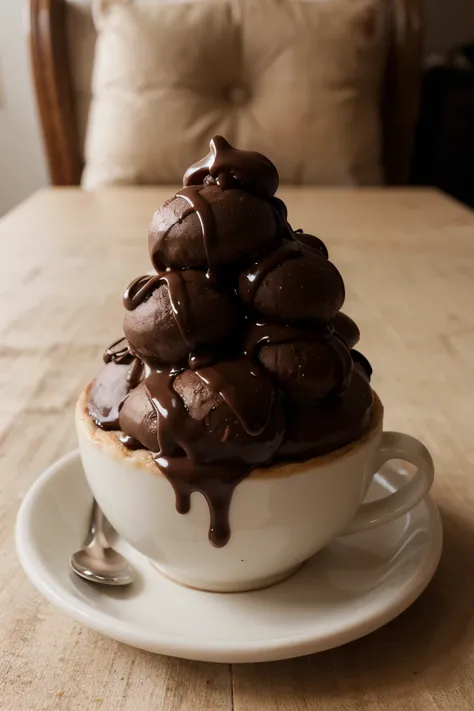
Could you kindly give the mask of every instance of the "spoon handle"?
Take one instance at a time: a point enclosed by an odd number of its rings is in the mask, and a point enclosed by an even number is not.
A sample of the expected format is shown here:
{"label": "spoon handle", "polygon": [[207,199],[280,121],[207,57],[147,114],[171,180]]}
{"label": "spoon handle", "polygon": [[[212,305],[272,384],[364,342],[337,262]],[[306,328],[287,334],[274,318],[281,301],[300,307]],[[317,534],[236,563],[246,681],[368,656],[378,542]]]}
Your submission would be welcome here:
{"label": "spoon handle", "polygon": [[107,539],[105,531],[106,518],[96,500],[93,499],[89,528],[87,539],[85,545],[90,545],[93,543],[97,543],[104,548],[108,548],[110,545]]}

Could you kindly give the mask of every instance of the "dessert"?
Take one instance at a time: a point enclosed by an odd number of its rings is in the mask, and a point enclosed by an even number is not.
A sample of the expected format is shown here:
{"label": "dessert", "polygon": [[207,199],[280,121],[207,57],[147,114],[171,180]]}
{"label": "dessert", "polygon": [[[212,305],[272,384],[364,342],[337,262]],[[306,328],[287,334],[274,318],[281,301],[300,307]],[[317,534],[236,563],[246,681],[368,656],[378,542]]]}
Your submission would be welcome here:
{"label": "dessert", "polygon": [[222,137],[212,138],[209,155],[186,171],[183,188],[153,215],[149,233],[149,250],[154,272],[134,279],[124,292],[124,337],[106,350],[104,366],[89,389],[88,410],[96,425],[117,437],[125,448],[149,450],[157,466],[175,490],[177,511],[189,512],[191,492],[201,492],[208,502],[211,522],[208,539],[217,547],[224,546],[230,538],[229,513],[234,489],[254,468],[316,457],[355,441],[368,429],[373,400],[370,363],[355,348],[360,337],[356,324],[341,311],[345,298],[343,281],[322,240],[289,226],[285,204],[275,196],[279,178],[275,166],[261,154],[233,149]]}

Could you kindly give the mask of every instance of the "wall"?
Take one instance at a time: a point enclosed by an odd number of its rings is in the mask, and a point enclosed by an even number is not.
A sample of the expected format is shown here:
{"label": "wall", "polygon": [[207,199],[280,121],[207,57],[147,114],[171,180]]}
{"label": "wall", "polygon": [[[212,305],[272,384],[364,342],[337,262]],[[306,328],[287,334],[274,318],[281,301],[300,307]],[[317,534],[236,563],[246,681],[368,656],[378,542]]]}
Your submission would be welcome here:
{"label": "wall", "polygon": [[0,115],[0,216],[39,187],[47,184],[47,171],[41,143],[31,84],[24,26],[24,12],[26,8],[22,0],[0,0],[0,76],[1,92]]}
{"label": "wall", "polygon": [[[29,60],[25,35],[27,13],[27,0],[0,0],[0,91],[1,95],[0,112],[0,216],[38,188],[47,184],[48,178],[45,159],[42,147],[30,77]],[[428,52],[442,52],[457,42],[474,40],[474,0],[425,0],[426,8],[427,32],[426,47]]]}

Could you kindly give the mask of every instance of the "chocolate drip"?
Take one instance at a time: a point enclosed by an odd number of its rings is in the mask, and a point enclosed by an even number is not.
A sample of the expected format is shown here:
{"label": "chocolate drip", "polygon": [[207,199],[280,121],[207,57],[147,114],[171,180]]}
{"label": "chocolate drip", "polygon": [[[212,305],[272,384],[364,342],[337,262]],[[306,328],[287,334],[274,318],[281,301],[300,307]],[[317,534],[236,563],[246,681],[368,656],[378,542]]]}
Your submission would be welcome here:
{"label": "chocolate drip", "polygon": [[[274,399],[274,393],[271,389],[269,398],[266,389],[258,386],[262,382],[259,376],[258,367],[249,360],[245,363],[249,368],[242,368],[243,360],[237,361],[220,361],[213,366],[197,369],[196,373],[214,392],[219,393],[234,413],[247,433],[252,436],[258,436],[264,431],[268,424]],[[255,378],[255,384],[251,382]]]}
{"label": "chocolate drip", "polygon": [[192,336],[193,332],[190,315],[191,315],[185,286],[181,272],[169,271],[152,276],[148,275],[144,275],[132,281],[124,292],[123,301],[125,307],[128,311],[132,311],[138,306],[157,288],[164,283],[168,288],[169,295],[172,312],[180,332],[182,338],[187,347],[191,350],[196,349],[196,343]]}
{"label": "chocolate drip", "polygon": [[286,260],[299,257],[301,253],[299,246],[295,241],[284,240],[276,249],[270,252],[263,258],[255,262],[253,266],[247,271],[242,293],[245,290],[246,303],[252,303],[256,293],[266,275]]}
{"label": "chocolate drip", "polygon": [[201,227],[204,247],[208,265],[207,276],[213,284],[217,281],[218,271],[218,243],[215,219],[210,205],[200,192],[202,185],[188,185],[176,193],[176,197],[180,197],[187,201],[191,208],[190,212],[185,212],[182,219],[192,212],[195,212],[199,219]]}
{"label": "chocolate drip", "polygon": [[157,416],[157,440],[159,448],[156,456],[173,456],[179,448],[190,458],[194,460],[192,448],[188,444],[185,432],[186,411],[180,398],[172,388],[173,381],[178,372],[171,369],[159,370],[152,370],[147,367],[147,377],[145,383],[147,392]]}
{"label": "chocolate drip", "polygon": [[[237,466],[200,464],[195,461],[192,443],[192,434],[187,432],[188,416],[181,399],[172,389],[173,375],[171,371],[153,371],[147,378],[146,385],[149,396],[157,415],[157,436],[159,451],[152,456],[175,490],[177,512],[184,514],[190,511],[190,495],[195,491],[202,493],[208,502],[210,514],[209,540],[215,547],[224,547],[230,538],[229,513],[233,492],[238,483],[247,475],[248,467],[242,464]],[[168,456],[176,452],[177,445],[186,453],[186,457]]]}
{"label": "chocolate drip", "polygon": [[245,343],[245,351],[250,357],[254,357],[260,348],[268,344],[276,345],[290,342],[298,340],[306,341],[329,342],[334,335],[334,329],[331,323],[318,325],[313,328],[307,328],[290,325],[260,321],[253,324],[248,331]]}
{"label": "chocolate drip", "polygon": [[167,283],[172,311],[180,332],[182,338],[187,347],[193,351],[196,347],[196,343],[193,337],[193,330],[191,320],[191,312],[189,306],[186,290],[181,273],[169,271],[162,275],[162,281]]}
{"label": "chocolate drip", "polygon": [[207,348],[203,347],[190,353],[188,360],[188,364],[190,369],[194,371],[211,365],[215,363],[217,358],[216,350],[212,348]]}
{"label": "chocolate drip", "polygon": [[134,389],[139,384],[144,368],[144,363],[136,356],[133,361],[130,369],[127,374],[127,381],[129,390]]}
{"label": "chocolate drip", "polygon": [[242,184],[264,198],[271,198],[275,193],[278,187],[279,179],[277,170],[271,161],[260,153],[235,149],[221,136],[216,136],[210,140],[210,151],[207,156],[190,167],[186,172],[183,179],[183,186],[202,185],[208,177],[213,178],[222,189],[236,187],[235,183]]}
{"label": "chocolate drip", "polygon": [[[217,547],[225,545],[229,539],[230,531],[228,518],[232,494],[238,483],[245,477],[252,467],[244,461],[233,461],[225,464],[215,463],[204,464],[196,462],[196,447],[202,431],[196,427],[180,398],[173,388],[173,381],[180,371],[164,370],[152,370],[147,367],[146,390],[157,416],[157,439],[159,450],[152,456],[171,483],[176,493],[176,506],[179,513],[188,513],[190,505],[190,495],[194,490],[204,494],[209,506],[211,524],[208,538]],[[239,421],[247,434],[255,437],[262,434],[269,423],[274,401],[274,390],[260,374],[257,367],[250,362],[239,360],[218,363],[214,366],[200,369],[195,372],[203,382],[222,397]],[[186,456],[178,456],[181,450]]]}
{"label": "chocolate drip", "polygon": [[225,465],[202,465],[185,458],[172,458],[155,455],[154,459],[159,467],[170,483],[175,493],[177,511],[181,514],[187,514],[190,509],[190,497],[193,492],[199,492],[204,496],[209,506],[210,516],[209,541],[217,548],[223,547],[228,543],[230,536],[229,514],[233,493],[238,484],[247,476],[249,468],[239,464],[226,463]]}
{"label": "chocolate drip", "polygon": [[131,311],[133,310],[146,299],[159,284],[161,279],[160,275],[142,275],[132,281],[126,289],[123,296],[123,304],[126,310]]}
{"label": "chocolate drip", "polygon": [[112,361],[115,363],[123,363],[131,360],[133,356],[130,347],[126,338],[122,337],[110,345],[106,350],[103,356],[104,363],[108,363]]}

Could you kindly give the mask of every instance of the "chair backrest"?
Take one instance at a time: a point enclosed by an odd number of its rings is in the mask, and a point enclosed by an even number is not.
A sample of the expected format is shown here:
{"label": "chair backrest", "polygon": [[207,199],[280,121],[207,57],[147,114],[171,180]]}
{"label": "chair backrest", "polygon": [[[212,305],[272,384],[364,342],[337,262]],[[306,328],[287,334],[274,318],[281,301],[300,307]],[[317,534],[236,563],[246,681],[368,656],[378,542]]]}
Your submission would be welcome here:
{"label": "chair backrest", "polygon": [[[96,33],[93,21],[90,3],[76,0],[30,0],[31,28],[30,42],[33,73],[40,119],[48,158],[51,180],[54,185],[79,185],[84,163],[84,145],[91,94],[91,82]],[[380,109],[383,137],[383,165],[385,181],[389,184],[402,184],[408,181],[411,159],[415,124],[418,110],[422,47],[421,0],[387,0],[390,6],[389,46],[384,74],[383,99]]]}

